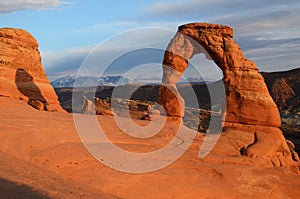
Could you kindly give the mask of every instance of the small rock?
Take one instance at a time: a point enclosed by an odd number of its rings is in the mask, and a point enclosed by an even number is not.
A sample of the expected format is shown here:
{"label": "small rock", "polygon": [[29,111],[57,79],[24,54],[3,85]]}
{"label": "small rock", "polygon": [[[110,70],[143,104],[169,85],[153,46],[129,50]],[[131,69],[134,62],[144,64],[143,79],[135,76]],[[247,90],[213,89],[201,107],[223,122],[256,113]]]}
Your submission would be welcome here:
{"label": "small rock", "polygon": [[286,142],[290,150],[292,157],[294,161],[299,161],[299,159],[300,161],[299,156],[295,150],[295,147],[293,142],[289,140],[286,140]]}
{"label": "small rock", "polygon": [[111,110],[97,110],[96,113],[96,115],[104,115],[115,116],[116,114]]}
{"label": "small rock", "polygon": [[44,104],[39,100],[29,100],[28,103],[29,105],[38,110],[43,111],[45,108]]}
{"label": "small rock", "polygon": [[144,120],[151,121],[151,118],[149,114],[145,114],[147,115],[144,115],[139,119]]}

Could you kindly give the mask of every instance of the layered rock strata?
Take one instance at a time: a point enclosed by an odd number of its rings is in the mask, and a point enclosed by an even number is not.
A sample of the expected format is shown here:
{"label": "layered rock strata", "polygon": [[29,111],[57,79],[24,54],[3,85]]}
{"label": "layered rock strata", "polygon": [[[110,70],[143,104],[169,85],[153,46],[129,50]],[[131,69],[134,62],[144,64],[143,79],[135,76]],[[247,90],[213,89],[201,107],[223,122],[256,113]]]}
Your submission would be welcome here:
{"label": "layered rock strata", "polygon": [[[204,53],[208,59],[213,60],[223,72],[226,97],[226,111],[224,114],[224,125],[223,132],[227,133],[234,132],[239,132],[241,136],[247,137],[248,142],[235,143],[230,150],[220,150],[216,153],[228,155],[230,153],[239,155],[235,151],[240,152],[244,155],[269,159],[275,166],[288,165],[292,165],[291,158],[291,154],[283,136],[278,127],[281,125],[280,117],[278,109],[270,95],[266,85],[262,76],[253,62],[245,58],[239,46],[233,39],[233,30],[231,27],[214,24],[198,23],[191,23],[179,27],[178,31],[170,43],[165,52],[163,63],[163,84],[159,91],[158,103],[162,105],[166,110],[167,115],[181,117],[184,115],[184,102],[176,87],[177,83],[188,66],[189,61],[195,54]],[[235,149],[239,146],[239,150]]]}
{"label": "layered rock strata", "polygon": [[[31,105],[35,102],[34,104],[40,104],[37,109],[49,111],[64,111],[60,105],[58,98],[45,73],[42,66],[40,54],[38,48],[38,43],[31,34],[24,30],[9,28],[1,28],[0,31],[0,96],[10,97],[27,101]],[[43,107],[41,106],[40,101],[43,105]]]}

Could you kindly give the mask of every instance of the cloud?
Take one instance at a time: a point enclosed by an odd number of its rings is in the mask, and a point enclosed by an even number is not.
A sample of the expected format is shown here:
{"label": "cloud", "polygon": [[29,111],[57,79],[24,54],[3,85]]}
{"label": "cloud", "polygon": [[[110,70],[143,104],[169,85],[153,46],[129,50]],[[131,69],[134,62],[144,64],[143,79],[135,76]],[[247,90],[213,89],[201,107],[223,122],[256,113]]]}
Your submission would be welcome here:
{"label": "cloud", "polygon": [[96,24],[89,26],[74,30],[75,32],[80,33],[89,33],[92,31],[103,31],[103,29],[108,30],[110,30],[110,32],[115,32],[113,31],[118,30],[118,33],[120,30],[124,30],[124,28],[128,28],[137,26],[137,22],[135,21],[113,21],[115,22],[105,23]]}
{"label": "cloud", "polygon": [[253,49],[248,50],[244,52],[245,57],[249,58],[257,64],[258,68],[262,71],[276,71],[287,70],[300,67],[299,56],[300,58],[300,38],[295,41],[283,43],[275,44],[268,45],[264,47]]}
{"label": "cloud", "polygon": [[254,0],[250,1],[230,0],[188,0],[184,1],[180,1],[168,3],[157,3],[143,8],[146,13],[146,15],[159,18],[180,18],[184,17],[193,19],[197,16],[199,21],[204,18],[208,18],[227,15],[230,15],[238,13],[251,12],[255,12],[264,11],[264,12],[277,10],[284,9],[288,7],[299,6],[300,4],[298,0],[291,0],[287,1],[283,0]]}
{"label": "cloud", "polygon": [[183,21],[205,21],[211,23],[217,23],[232,26],[234,29],[237,40],[247,39],[256,40],[273,40],[298,38],[300,34],[300,1],[294,0],[288,1],[279,0],[275,1],[271,0],[260,0],[244,1],[242,2],[238,0],[187,0],[173,3],[160,3],[151,5],[145,8],[148,17],[160,19],[170,19],[174,20],[177,19]]}
{"label": "cloud", "polygon": [[235,40],[241,47],[244,52],[245,56],[253,60],[261,71],[278,71],[292,69],[300,66],[299,58],[300,54],[300,21],[298,20],[300,17],[300,8],[292,6],[291,7],[274,10],[267,12],[246,13],[244,14],[228,16],[223,18],[215,19],[214,22],[229,25],[235,28]]}
{"label": "cloud", "polygon": [[[109,39],[104,41],[96,51],[93,59],[89,59],[90,68],[85,71],[80,71],[87,75],[98,74],[101,69],[109,64],[112,56],[118,60],[110,66],[109,74],[119,74],[124,72],[137,65],[151,63],[149,62],[162,63],[163,52],[170,40],[174,35],[176,30],[170,30],[158,28],[155,31],[141,28],[130,31],[124,32]],[[247,28],[247,24],[238,28],[239,35],[235,39],[244,52],[245,57],[249,58],[255,62],[261,71],[274,71],[291,69],[300,66],[298,62],[300,54],[300,36],[296,34],[292,37],[294,32],[287,29],[285,32],[280,29],[280,26],[272,26],[273,30],[268,32],[264,26],[264,20],[269,20],[268,17],[263,17],[262,22],[259,22],[259,17],[253,21],[245,19],[249,17],[245,15],[236,18],[232,17],[227,17],[227,22],[233,24],[240,24],[244,21],[256,29],[252,30],[244,31],[243,28]],[[42,52],[43,62],[46,72],[50,79],[53,80],[59,77],[77,73],[81,64],[93,48],[88,46],[87,48],[81,48],[69,49],[62,51]],[[139,49],[140,46],[158,47],[163,51],[139,51],[133,52],[133,49]],[[206,76],[211,77],[205,71],[207,68],[200,67]],[[294,26],[299,22],[293,21],[288,22]],[[158,23],[153,22],[153,24],[160,25],[168,22]],[[275,19],[280,21],[280,17],[278,18],[274,17],[277,13],[272,15]],[[93,26],[96,30],[102,26]],[[126,56],[122,57],[118,57],[126,52]],[[202,63],[197,60],[195,63]],[[135,24],[130,22],[125,24]],[[287,14],[285,17],[291,16]],[[149,58],[153,58],[152,62]],[[150,24],[150,21],[145,24]]]}
{"label": "cloud", "polygon": [[250,1],[230,0],[187,0],[168,3],[157,3],[144,8],[144,13],[145,19],[150,18],[158,20],[174,20],[205,21],[211,23],[216,23],[228,25],[234,28],[235,36],[235,40],[241,47],[244,52],[245,56],[253,60],[261,71],[268,71],[285,70],[297,67],[300,67],[299,59],[300,53],[300,2],[296,0],[287,1],[283,0],[254,0]]}
{"label": "cloud", "polygon": [[55,52],[46,52],[42,53],[43,63],[46,72],[48,77],[51,81],[60,77],[68,75],[93,76],[103,74],[109,75],[112,74],[122,74],[128,71],[132,68],[142,65],[150,63],[156,63],[161,64],[164,50],[160,49],[129,49],[124,46],[119,48],[98,48],[94,49],[90,48],[80,49],[71,49],[63,51]]}
{"label": "cloud", "polygon": [[[72,75],[87,76],[97,76],[101,75],[105,76],[110,75],[120,75],[127,74],[127,77],[131,77],[134,79],[139,78],[142,76],[148,77],[148,79],[157,80],[162,78],[162,64],[165,48],[142,48],[132,49],[122,46],[124,47],[112,49],[102,48],[93,50],[88,48],[84,49],[73,49],[57,52],[46,52],[42,53],[44,67],[48,77],[52,81],[61,77]],[[204,55],[195,55],[190,61],[190,65],[184,74],[185,78],[194,77],[201,77],[207,80],[214,80],[222,78],[222,74],[216,64],[212,61],[206,59]],[[112,56],[116,59],[111,60]]]}
{"label": "cloud", "polygon": [[[103,72],[112,74],[125,72],[134,66],[150,63],[161,63],[164,52],[170,40],[174,36],[175,31],[159,28],[141,28],[139,29],[134,29],[114,36],[104,41],[94,48],[90,47],[84,48],[67,49],[62,51],[42,52],[43,64],[46,72],[50,79],[53,79],[68,74],[75,74],[78,72],[82,75],[92,75],[102,74]],[[109,66],[107,70],[105,68]]]}
{"label": "cloud", "polygon": [[1,0],[0,3],[0,14],[6,14],[22,10],[34,9],[37,10],[46,9],[56,7],[63,4],[70,4],[70,2],[66,2],[59,0]]}
{"label": "cloud", "polygon": [[274,11],[266,12],[247,13],[238,15],[233,15],[212,19],[213,22],[225,24],[229,25],[235,28],[235,32],[240,36],[247,35],[254,35],[256,36],[261,35],[256,39],[265,39],[263,38],[272,39],[278,39],[298,37],[300,29],[299,30],[300,25],[300,21],[298,20],[300,16],[300,8],[292,7],[288,9]]}
{"label": "cloud", "polygon": [[[128,30],[136,28],[147,27],[159,27],[170,28],[176,31],[178,26],[184,23],[195,21],[206,21],[212,23],[218,23],[233,26],[235,33],[235,40],[241,47],[246,57],[254,61],[261,71],[272,71],[285,70],[297,67],[300,67],[299,59],[300,53],[300,4],[299,0],[254,0],[250,1],[230,0],[187,0],[168,3],[157,3],[143,8],[143,13],[135,16],[135,19],[125,19],[122,21],[114,21],[106,23],[100,23],[74,30],[72,32],[81,36],[88,34],[90,39],[93,36],[99,38],[99,33],[103,34],[103,29],[108,36]],[[42,52],[45,69],[51,80],[68,74],[75,74],[84,59],[92,48],[79,48],[56,52]],[[101,53],[101,56],[107,57],[116,52],[111,46]],[[124,49],[133,42],[119,46],[121,42],[126,41],[131,42],[126,38],[122,38],[116,43],[118,47]],[[119,67],[119,72],[128,68],[131,63],[129,59],[124,61],[124,66]],[[137,39],[143,34],[138,34],[133,37]],[[157,40],[153,37],[152,42]],[[98,63],[98,66],[103,63]],[[165,41],[168,43],[169,39]]]}
{"label": "cloud", "polygon": [[79,48],[69,49],[61,51],[55,51],[41,52],[42,62],[43,62],[43,66],[47,75],[50,80],[51,81],[58,78],[62,76],[70,75],[74,75],[77,71],[83,61],[91,50],[93,48]]}
{"label": "cloud", "polygon": [[177,31],[178,24],[179,25],[183,23],[182,21],[157,21],[153,20],[153,22],[150,18],[150,20],[144,21],[135,20],[119,21],[115,21],[104,23],[95,24],[77,29],[72,30],[74,33],[79,34],[87,34],[91,35],[92,34],[96,34],[98,38],[99,37],[99,33],[103,34],[103,30],[105,30],[105,33],[109,35],[113,35],[128,31],[135,29],[154,27],[157,28],[170,29],[176,31]]}

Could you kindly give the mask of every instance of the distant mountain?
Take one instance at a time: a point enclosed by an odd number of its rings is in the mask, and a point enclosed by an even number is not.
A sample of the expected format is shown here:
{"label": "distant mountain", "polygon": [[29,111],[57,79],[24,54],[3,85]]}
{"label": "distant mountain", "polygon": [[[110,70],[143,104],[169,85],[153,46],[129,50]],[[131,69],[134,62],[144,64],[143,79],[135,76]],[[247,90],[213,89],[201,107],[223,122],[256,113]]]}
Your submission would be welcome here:
{"label": "distant mountain", "polygon": [[[83,87],[102,86],[115,86],[122,85],[126,84],[131,83],[131,80],[127,78],[125,78],[121,76],[110,76],[98,77],[78,76],[68,76],[57,79],[50,84],[55,88],[59,88],[74,87],[74,86],[79,87]],[[75,86],[75,82],[76,80],[76,84]]]}
{"label": "distant mountain", "polygon": [[[130,78],[119,75],[114,75],[116,76],[111,75],[113,76],[94,77],[84,76],[69,76],[63,77],[55,80],[50,84],[55,88],[59,88],[74,87],[72,86],[78,87],[84,87],[105,86],[120,86],[128,84],[138,84],[142,85],[149,84],[160,84],[161,82],[161,77],[157,76],[153,77],[144,76],[140,76],[135,78]],[[197,83],[202,83],[204,82],[202,78],[190,77],[191,78],[187,78],[187,81],[194,84]],[[181,81],[180,80],[179,84],[184,84],[187,82]],[[213,82],[213,80],[209,81],[205,81],[208,82]],[[75,86],[75,81],[77,81]]]}
{"label": "distant mountain", "polygon": [[[293,142],[300,153],[300,124],[299,120],[300,116],[300,68],[288,71],[274,72],[270,73],[262,72],[264,78],[271,95],[278,107],[281,115],[282,124],[281,129],[284,133],[285,137]],[[95,94],[95,91],[87,86],[86,88],[61,88],[64,87],[73,87],[75,79],[74,77],[67,78],[69,77],[62,78],[53,82],[57,94],[60,102],[64,109],[71,113],[72,110],[72,97],[74,92],[80,94],[74,96],[82,96],[81,93],[91,99],[95,96],[101,99],[111,98],[113,92],[123,94],[122,92],[132,93],[131,100],[148,101],[157,102],[159,87],[159,85],[148,85],[130,84],[118,86],[113,86],[119,83],[120,77],[110,77],[112,76],[100,79],[94,78],[79,77],[78,82],[82,81],[85,85],[94,85],[100,82],[104,85],[114,85],[112,86],[98,86]],[[222,88],[222,80],[215,82],[206,82],[206,84],[199,79],[194,78],[188,80],[191,84],[181,83],[178,84],[178,89],[185,101],[187,107],[197,108],[193,100],[190,96],[189,88],[191,85],[198,99],[198,108],[211,110],[211,102],[209,92],[207,86],[208,84],[216,93],[216,101],[218,105],[222,105],[222,96],[218,96],[222,93],[217,91]],[[149,78],[149,82],[153,82],[153,79]],[[83,99],[80,97],[79,101]]]}
{"label": "distant mountain", "polygon": [[[287,71],[273,72],[264,72],[260,73],[263,75],[269,91],[272,97],[280,110],[299,110],[300,104],[300,68]],[[80,87],[107,86],[111,87],[122,86],[128,84],[141,84],[139,85],[151,84],[155,83],[160,84],[162,78],[158,77],[140,77],[137,79],[130,79],[119,75],[114,76],[94,77],[86,77],[82,76],[78,77],[74,76],[66,76],[51,82],[52,86],[56,88],[60,88],[73,87],[76,79],[77,80],[76,87]],[[209,104],[209,98],[206,86],[202,79],[193,78],[186,78],[191,83],[194,90],[196,94],[203,97],[203,98],[208,100],[200,100],[202,105]],[[157,98],[156,93],[158,90],[157,86],[152,87],[150,86],[145,86],[139,89],[135,94],[137,99],[144,98],[149,100],[153,100]],[[185,91],[185,82],[179,82],[179,89],[184,95]],[[210,81],[206,81],[206,83],[218,85],[218,83],[215,84],[212,80]],[[190,98],[186,97],[187,103]]]}

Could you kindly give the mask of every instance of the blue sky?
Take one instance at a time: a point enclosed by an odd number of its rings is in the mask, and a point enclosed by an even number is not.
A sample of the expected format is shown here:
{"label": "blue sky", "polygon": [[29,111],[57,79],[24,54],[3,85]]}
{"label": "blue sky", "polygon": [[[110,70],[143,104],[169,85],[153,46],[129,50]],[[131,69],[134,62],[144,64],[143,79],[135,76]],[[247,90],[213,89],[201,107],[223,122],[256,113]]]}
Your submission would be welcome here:
{"label": "blue sky", "polygon": [[151,27],[163,27],[176,31],[178,25],[190,22],[203,22],[218,23],[233,26],[235,33],[235,39],[244,51],[244,55],[254,61],[261,71],[273,71],[284,70],[299,67],[300,47],[300,0],[254,0],[250,1],[232,0],[165,0],[161,1],[151,0],[144,1],[130,0],[116,1],[84,0],[0,0],[0,26],[20,28],[27,30],[37,39],[42,56],[44,68],[51,80],[63,75],[74,74],[89,51],[100,43],[118,33],[136,28]]}

